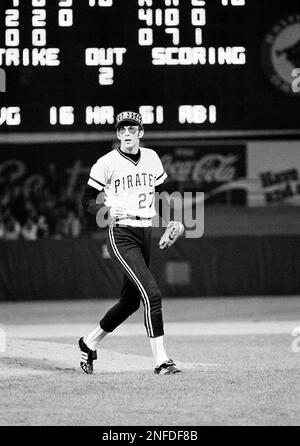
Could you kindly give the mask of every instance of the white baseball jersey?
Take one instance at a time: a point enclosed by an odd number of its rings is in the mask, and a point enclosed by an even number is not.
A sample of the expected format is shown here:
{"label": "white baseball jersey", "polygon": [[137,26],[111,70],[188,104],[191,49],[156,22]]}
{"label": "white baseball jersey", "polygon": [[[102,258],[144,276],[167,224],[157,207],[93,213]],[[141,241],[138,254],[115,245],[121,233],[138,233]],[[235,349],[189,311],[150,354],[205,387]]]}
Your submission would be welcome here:
{"label": "white baseball jersey", "polygon": [[[126,208],[127,214],[133,216],[137,216],[141,218],[150,218],[156,215],[154,204],[154,198],[155,186],[162,184],[167,177],[160,159],[154,150],[140,147],[140,157],[136,162],[129,158],[119,148],[111,151],[98,159],[91,169],[88,184],[100,191],[104,190],[105,196],[105,204],[108,206],[118,206]],[[126,219],[121,223],[132,226],[146,226],[138,220]],[[145,220],[147,226],[151,225],[151,220]]]}

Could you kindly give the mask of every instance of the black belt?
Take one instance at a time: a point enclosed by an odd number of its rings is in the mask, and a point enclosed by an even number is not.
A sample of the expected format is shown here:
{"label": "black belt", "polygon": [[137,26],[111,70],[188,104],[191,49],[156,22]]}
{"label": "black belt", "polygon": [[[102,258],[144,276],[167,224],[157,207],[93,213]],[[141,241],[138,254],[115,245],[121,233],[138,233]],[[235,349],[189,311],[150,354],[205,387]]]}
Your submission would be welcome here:
{"label": "black belt", "polygon": [[150,218],[135,216],[129,216],[130,219],[143,220],[150,220],[153,218],[149,217]]}
{"label": "black belt", "polygon": [[121,219],[120,220],[117,216],[116,221],[121,221],[125,219],[140,220],[152,220],[152,217],[143,217],[131,215],[129,215],[125,217]]}

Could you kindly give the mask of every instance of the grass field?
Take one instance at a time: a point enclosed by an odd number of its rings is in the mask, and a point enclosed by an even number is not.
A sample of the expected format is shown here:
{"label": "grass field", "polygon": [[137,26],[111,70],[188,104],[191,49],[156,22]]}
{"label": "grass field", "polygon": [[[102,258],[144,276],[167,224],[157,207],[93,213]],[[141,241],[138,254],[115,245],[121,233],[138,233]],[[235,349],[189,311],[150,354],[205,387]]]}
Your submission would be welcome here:
{"label": "grass field", "polygon": [[149,342],[144,332],[142,309],[102,342],[95,365],[95,374],[90,376],[84,374],[79,367],[78,337],[94,327],[100,317],[111,305],[112,301],[0,303],[0,327],[6,332],[6,351],[0,354],[0,425],[14,425],[57,426],[62,425],[125,426],[167,426],[238,425],[300,425],[300,352],[293,351],[292,344],[300,346],[292,332],[300,323],[300,299],[296,297],[255,298],[164,299],[166,346],[170,355],[185,373],[173,376],[155,376]]}

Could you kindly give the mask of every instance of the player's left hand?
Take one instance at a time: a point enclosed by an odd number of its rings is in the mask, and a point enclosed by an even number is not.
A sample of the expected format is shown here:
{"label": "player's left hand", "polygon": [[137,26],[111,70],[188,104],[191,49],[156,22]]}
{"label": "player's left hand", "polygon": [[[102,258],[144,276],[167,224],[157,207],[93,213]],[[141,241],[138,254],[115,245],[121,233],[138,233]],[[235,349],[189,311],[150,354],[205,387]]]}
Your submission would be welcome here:
{"label": "player's left hand", "polygon": [[184,231],[184,227],[182,223],[177,221],[170,221],[166,229],[159,242],[159,248],[162,249],[166,249],[173,245],[177,239],[178,237],[182,235]]}

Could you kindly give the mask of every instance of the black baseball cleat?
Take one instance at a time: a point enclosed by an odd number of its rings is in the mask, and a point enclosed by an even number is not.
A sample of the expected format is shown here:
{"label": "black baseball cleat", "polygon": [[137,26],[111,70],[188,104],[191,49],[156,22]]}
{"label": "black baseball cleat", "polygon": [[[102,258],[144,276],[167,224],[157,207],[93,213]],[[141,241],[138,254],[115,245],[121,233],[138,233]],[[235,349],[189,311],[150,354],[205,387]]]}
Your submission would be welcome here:
{"label": "black baseball cleat", "polygon": [[177,368],[175,363],[170,359],[154,369],[154,374],[163,375],[167,375],[181,373],[181,370]]}
{"label": "black baseball cleat", "polygon": [[78,342],[80,350],[81,350],[81,355],[80,366],[85,373],[89,374],[93,374],[93,361],[97,359],[97,350],[92,351],[94,350],[89,349],[87,345],[85,344],[84,339],[85,338],[81,337]]}

